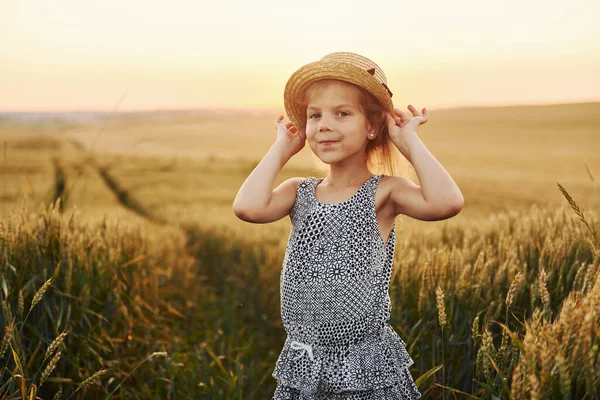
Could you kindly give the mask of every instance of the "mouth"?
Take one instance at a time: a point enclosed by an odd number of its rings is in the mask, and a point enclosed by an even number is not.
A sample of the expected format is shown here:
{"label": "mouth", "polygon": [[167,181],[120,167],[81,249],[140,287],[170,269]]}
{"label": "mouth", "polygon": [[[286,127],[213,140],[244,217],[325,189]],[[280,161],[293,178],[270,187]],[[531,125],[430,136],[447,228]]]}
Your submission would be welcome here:
{"label": "mouth", "polygon": [[322,141],[320,142],[319,143],[319,144],[326,145],[331,145],[337,143],[337,141]]}

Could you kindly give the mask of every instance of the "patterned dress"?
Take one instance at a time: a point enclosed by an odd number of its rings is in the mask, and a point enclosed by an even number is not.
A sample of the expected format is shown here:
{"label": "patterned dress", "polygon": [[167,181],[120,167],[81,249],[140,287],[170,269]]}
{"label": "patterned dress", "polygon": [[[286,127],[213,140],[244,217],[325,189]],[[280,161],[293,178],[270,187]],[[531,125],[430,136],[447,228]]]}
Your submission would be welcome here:
{"label": "patterned dress", "polygon": [[295,204],[290,211],[291,229],[280,278],[281,312],[282,321],[287,337],[272,374],[278,380],[273,400],[300,400],[361,399],[366,400],[419,399],[421,395],[408,370],[413,361],[405,348],[406,344],[387,322],[390,316],[391,304],[388,291],[391,277],[395,245],[395,221],[387,243],[383,242],[378,226],[375,208],[375,195],[378,184],[384,175],[372,175],[348,201],[333,204],[320,202],[315,196],[315,188],[323,178],[306,177],[299,185]]}

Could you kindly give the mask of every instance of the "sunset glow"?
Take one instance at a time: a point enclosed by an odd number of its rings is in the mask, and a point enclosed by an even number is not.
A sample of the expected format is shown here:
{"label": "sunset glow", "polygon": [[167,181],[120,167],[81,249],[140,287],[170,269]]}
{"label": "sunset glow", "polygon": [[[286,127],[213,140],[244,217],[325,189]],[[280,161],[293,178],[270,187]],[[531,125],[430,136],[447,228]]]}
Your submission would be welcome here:
{"label": "sunset glow", "polygon": [[396,107],[405,107],[408,103],[430,108],[472,105],[543,104],[600,100],[600,3],[596,1],[529,1],[479,2],[475,1],[408,3],[389,1],[353,3],[349,1],[315,1],[289,2],[273,1],[235,2],[173,1],[166,3],[106,0],[101,2],[62,0],[53,2],[31,0],[26,2],[4,2],[0,14],[0,111],[42,111],[109,110],[126,94],[119,110],[175,109],[208,107],[283,108],[283,88],[288,77],[300,66],[335,51],[352,51],[365,55],[380,65],[386,74]]}

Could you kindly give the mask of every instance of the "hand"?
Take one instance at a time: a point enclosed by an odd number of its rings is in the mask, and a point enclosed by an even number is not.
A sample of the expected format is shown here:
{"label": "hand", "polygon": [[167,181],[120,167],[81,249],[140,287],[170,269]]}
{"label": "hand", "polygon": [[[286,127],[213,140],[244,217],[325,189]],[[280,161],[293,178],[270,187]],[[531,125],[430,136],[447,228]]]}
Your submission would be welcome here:
{"label": "hand", "polygon": [[409,104],[408,107],[414,117],[412,118],[406,113],[396,108],[394,110],[394,116],[387,112],[386,119],[388,126],[388,132],[390,137],[394,144],[398,147],[403,143],[408,136],[417,134],[417,130],[420,125],[426,123],[428,120],[429,115],[427,109],[423,108],[423,115],[420,115],[416,108]]}
{"label": "hand", "polygon": [[277,141],[281,141],[283,143],[286,150],[289,151],[289,155],[292,156],[301,150],[305,145],[306,140],[306,136],[304,132],[299,130],[290,122],[283,124],[282,121],[284,117],[281,115],[274,121],[277,131]]}

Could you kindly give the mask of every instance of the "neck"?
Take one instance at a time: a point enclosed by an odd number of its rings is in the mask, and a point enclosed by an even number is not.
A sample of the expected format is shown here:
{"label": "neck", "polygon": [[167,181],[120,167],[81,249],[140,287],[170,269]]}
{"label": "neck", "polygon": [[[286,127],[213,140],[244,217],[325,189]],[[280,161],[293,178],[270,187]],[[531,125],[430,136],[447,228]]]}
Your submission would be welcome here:
{"label": "neck", "polygon": [[330,164],[330,171],[325,180],[327,185],[333,187],[344,187],[350,183],[355,186],[362,184],[373,175],[367,168],[366,164],[354,166],[355,167],[343,166],[336,164]]}

